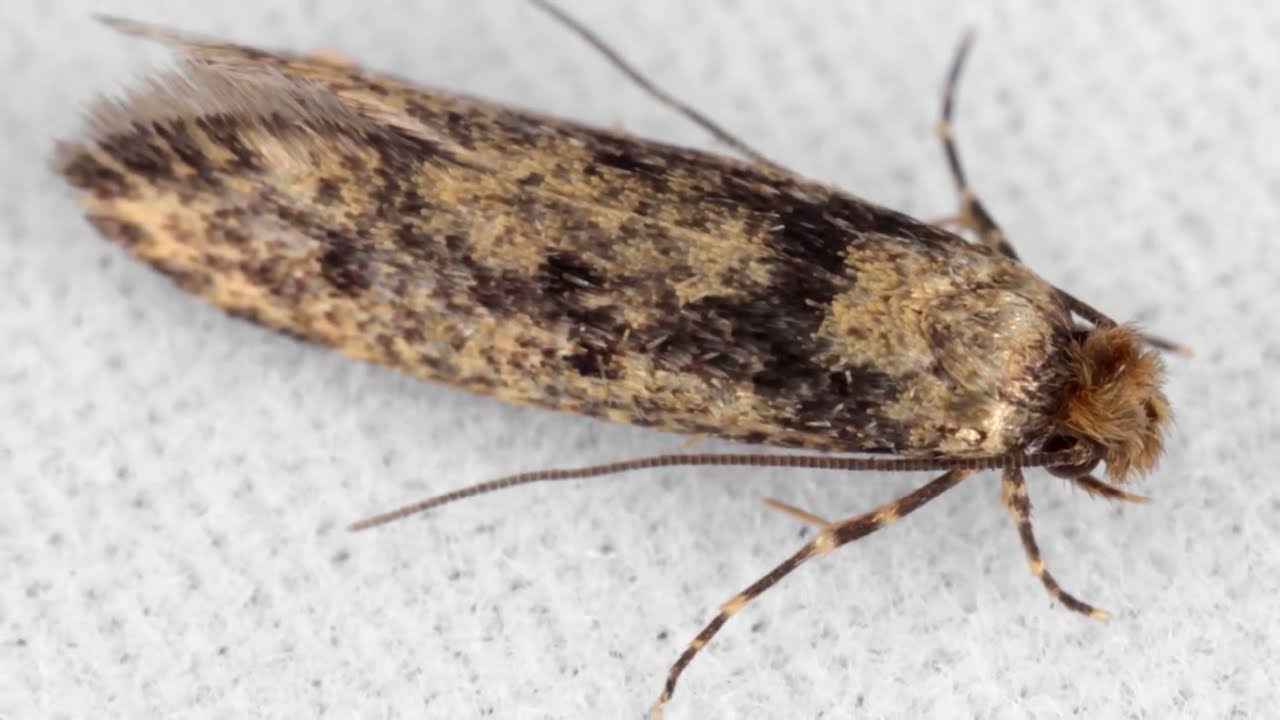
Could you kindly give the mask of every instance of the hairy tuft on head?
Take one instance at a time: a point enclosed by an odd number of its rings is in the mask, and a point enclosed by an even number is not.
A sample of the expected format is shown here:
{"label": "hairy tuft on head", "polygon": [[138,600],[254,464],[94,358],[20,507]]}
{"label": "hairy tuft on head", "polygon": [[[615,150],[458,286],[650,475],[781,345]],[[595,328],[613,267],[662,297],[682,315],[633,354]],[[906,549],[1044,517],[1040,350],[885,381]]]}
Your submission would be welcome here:
{"label": "hairy tuft on head", "polygon": [[1125,481],[1135,473],[1146,473],[1155,467],[1163,452],[1163,434],[1172,417],[1170,407],[1162,389],[1164,374],[1163,364],[1155,351],[1146,347],[1142,338],[1132,327],[1114,326],[1092,330],[1073,351],[1072,374],[1067,390],[1067,399],[1059,413],[1059,423],[1064,433],[1096,447],[1107,466],[1107,475],[1115,481]]}

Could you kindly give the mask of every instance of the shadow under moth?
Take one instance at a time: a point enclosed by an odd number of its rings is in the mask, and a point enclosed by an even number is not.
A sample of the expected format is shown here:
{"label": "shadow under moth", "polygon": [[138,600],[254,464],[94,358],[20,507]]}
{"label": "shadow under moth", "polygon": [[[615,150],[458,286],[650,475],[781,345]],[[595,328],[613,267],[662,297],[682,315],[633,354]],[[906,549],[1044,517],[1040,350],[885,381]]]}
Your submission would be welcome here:
{"label": "shadow under moth", "polygon": [[190,292],[235,315],[350,356],[503,400],[640,426],[819,454],[671,454],[582,468],[534,471],[459,490],[359,523],[360,529],[468,496],[514,485],[676,465],[744,465],[942,473],[903,498],[855,517],[835,521],[773,500],[770,504],[817,527],[801,550],[724,604],[673,664],[652,713],[659,716],[682,671],[732,615],[806,561],[876,531],[984,469],[1003,472],[1003,504],[1016,523],[1031,571],[1068,608],[1099,618],[1106,614],[1063,591],[1043,565],[1032,529],[1024,468],[1042,467],[1101,498],[1142,501],[1119,486],[1155,468],[1170,415],[1158,351],[1180,348],[1118,323],[1029,270],[968,187],[951,136],[952,98],[968,42],[957,53],[946,87],[940,135],[961,201],[955,224],[975,241],[784,170],[652,86],[573,20],[538,2],[644,87],[745,156],[743,160],[662,144],[473,98],[433,91],[331,57],[266,51],[111,18],[116,30],[168,44],[179,56],[178,65],[93,108],[84,138],[59,144],[55,167],[80,194],[87,219],[100,233]]}

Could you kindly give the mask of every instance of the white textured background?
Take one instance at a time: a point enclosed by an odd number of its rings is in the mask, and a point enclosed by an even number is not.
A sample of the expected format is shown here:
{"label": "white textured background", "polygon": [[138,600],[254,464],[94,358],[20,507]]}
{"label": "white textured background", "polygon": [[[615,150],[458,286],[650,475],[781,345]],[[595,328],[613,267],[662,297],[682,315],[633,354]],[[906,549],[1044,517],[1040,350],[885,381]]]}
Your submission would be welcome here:
{"label": "white textured background", "polygon": [[[670,663],[717,605],[799,546],[801,527],[758,502],[771,495],[831,516],[848,516],[896,495],[923,478],[684,469],[507,492],[363,535],[346,534],[345,523],[409,499],[507,472],[677,449],[679,438],[495,404],[363,366],[223,317],[98,239],[44,163],[54,137],[76,132],[78,107],[165,56],[90,22],[99,10],[293,50],[325,47],[405,77],[680,142],[713,147],[703,133],[648,99],[563,29],[520,2],[132,2],[4,0],[0,15],[0,553],[0,718],[278,717],[637,718],[655,697]],[[1273,718],[1280,684],[1280,319],[1280,4],[1259,2],[704,2],[593,3],[564,3],[655,79],[795,170],[927,218],[955,208],[933,133],[941,75],[963,27],[980,34],[961,97],[959,135],[977,187],[1032,266],[1107,311],[1194,345],[1196,358],[1172,360],[1168,391],[1179,415],[1166,462],[1142,489],[1158,500],[1148,507],[1108,506],[1039,473],[1031,484],[1047,561],[1068,588],[1114,612],[1111,623],[1095,623],[1053,605],[1028,572],[991,476],[977,478],[899,526],[804,568],[734,620],[683,677],[671,718],[1022,717]]]}

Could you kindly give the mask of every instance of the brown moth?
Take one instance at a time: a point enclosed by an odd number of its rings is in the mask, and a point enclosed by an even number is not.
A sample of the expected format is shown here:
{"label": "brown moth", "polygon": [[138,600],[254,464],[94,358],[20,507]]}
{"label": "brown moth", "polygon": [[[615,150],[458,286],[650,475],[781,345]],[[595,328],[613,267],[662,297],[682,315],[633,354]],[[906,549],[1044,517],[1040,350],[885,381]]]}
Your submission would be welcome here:
{"label": "brown moth", "polygon": [[[287,54],[213,41],[128,21],[108,20],[117,30],[166,43],[180,54],[179,66],[92,110],[86,138],[59,146],[57,170],[80,192],[87,218],[106,238],[224,311],[360,359],[504,400],[676,432],[848,455],[674,454],[579,469],[537,471],[473,486],[356,524],[358,529],[499,487],[657,466],[721,464],[946,472],[912,493],[863,515],[835,522],[771,500],[773,505],[819,527],[816,536],[794,555],[725,604],[673,665],[653,713],[659,715],[685,666],[733,614],[800,564],[894,522],[983,468],[1004,471],[1003,501],[1017,525],[1033,573],[1066,607],[1100,618],[1106,614],[1061,590],[1039,558],[1022,467],[1045,467],[1097,496],[1141,502],[1117,486],[1155,468],[1170,415],[1157,348],[1176,349],[1117,323],[1028,270],[967,186],[950,134],[951,99],[968,42],[957,55],[949,77],[940,134],[962,199],[959,223],[977,235],[978,243],[779,168],[647,83],[574,21],[546,7],[642,85],[749,157],[741,161],[594,128],[469,97],[439,93],[323,56]],[[1090,473],[1101,462],[1107,481]]]}

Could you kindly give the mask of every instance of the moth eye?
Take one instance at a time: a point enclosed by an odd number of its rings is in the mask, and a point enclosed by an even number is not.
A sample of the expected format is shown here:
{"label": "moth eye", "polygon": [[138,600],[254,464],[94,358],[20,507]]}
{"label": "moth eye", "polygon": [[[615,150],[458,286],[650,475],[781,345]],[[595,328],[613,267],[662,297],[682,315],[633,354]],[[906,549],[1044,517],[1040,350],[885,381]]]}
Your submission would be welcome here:
{"label": "moth eye", "polygon": [[[1101,461],[1101,455],[1094,449],[1084,462],[1073,464],[1049,466],[1045,468],[1054,476],[1070,479],[1084,476],[1094,470]],[[1081,446],[1082,442],[1078,439],[1067,435],[1058,434],[1048,437],[1041,446],[1041,450],[1045,452],[1055,452],[1071,450]]]}

